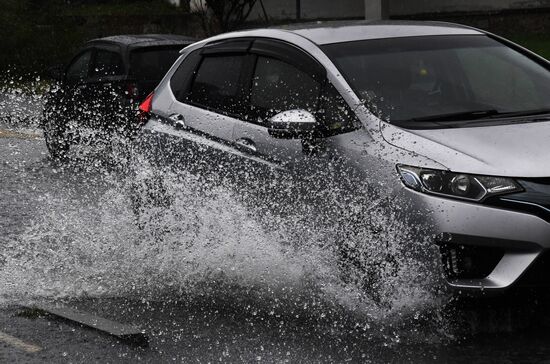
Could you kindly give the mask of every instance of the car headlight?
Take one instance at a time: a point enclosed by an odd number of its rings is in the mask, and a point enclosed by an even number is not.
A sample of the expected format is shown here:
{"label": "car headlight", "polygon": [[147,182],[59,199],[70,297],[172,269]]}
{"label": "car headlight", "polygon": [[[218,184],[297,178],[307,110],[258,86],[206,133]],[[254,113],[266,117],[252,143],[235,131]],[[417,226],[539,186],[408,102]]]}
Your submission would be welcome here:
{"label": "car headlight", "polygon": [[457,173],[441,170],[426,169],[402,165],[398,165],[397,169],[404,184],[411,189],[421,192],[475,201],[480,201],[490,196],[507,193],[518,192],[524,190],[513,179],[500,177],[472,175],[461,173]]}

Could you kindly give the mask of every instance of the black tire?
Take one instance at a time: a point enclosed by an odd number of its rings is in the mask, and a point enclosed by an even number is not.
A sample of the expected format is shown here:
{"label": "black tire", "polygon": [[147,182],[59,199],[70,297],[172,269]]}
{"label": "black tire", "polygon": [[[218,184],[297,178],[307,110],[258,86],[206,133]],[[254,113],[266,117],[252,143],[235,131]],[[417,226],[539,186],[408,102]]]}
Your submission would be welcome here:
{"label": "black tire", "polygon": [[70,147],[70,143],[64,130],[64,127],[58,122],[54,120],[50,119],[45,119],[43,123],[43,128],[46,145],[52,159],[56,161],[62,161],[67,159]]}

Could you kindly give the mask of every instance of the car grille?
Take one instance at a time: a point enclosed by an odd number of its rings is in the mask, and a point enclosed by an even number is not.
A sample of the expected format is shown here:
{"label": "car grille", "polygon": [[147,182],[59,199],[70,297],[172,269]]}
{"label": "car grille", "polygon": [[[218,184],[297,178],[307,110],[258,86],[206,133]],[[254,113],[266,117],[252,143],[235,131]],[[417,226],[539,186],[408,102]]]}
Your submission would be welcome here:
{"label": "car grille", "polygon": [[486,204],[500,207],[512,210],[529,213],[538,216],[547,221],[550,222],[550,178],[539,178],[535,179],[522,179],[516,181],[524,188],[523,192],[498,196],[492,198],[485,201]]}

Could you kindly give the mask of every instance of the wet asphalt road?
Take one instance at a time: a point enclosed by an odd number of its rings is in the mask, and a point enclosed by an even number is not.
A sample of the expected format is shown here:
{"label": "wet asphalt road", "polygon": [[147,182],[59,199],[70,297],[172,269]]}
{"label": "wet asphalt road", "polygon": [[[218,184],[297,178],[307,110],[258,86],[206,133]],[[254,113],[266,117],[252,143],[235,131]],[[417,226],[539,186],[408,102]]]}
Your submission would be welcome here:
{"label": "wet asphalt road", "polygon": [[[459,319],[470,330],[453,332],[453,327],[449,326],[446,339],[437,339],[437,330],[422,325],[400,326],[402,340],[388,337],[396,318],[358,330],[357,324],[351,324],[347,313],[332,312],[321,320],[307,315],[306,310],[294,310],[291,304],[284,305],[273,313],[270,301],[255,299],[237,290],[231,295],[208,294],[187,300],[180,295],[152,300],[135,297],[106,297],[100,298],[64,297],[62,303],[67,306],[122,323],[140,326],[148,334],[149,346],[142,347],[81,325],[28,310],[41,298],[21,292],[4,297],[0,306],[0,363],[42,363],[137,362],[265,362],[269,363],[366,362],[464,363],[468,362],[505,363],[550,363],[550,325],[545,315],[547,304],[540,304],[532,311],[533,302],[530,297],[515,302],[513,309],[485,310],[485,301],[476,304],[477,308],[464,311]],[[93,173],[82,174],[63,171],[49,160],[43,138],[38,130],[3,126],[0,130],[0,182],[2,187],[0,191],[0,244],[7,248],[28,229],[30,223],[38,218],[45,208],[44,195],[61,190],[76,196],[102,194],[101,178],[94,179]],[[521,310],[530,312],[509,318]],[[11,274],[3,269],[0,274]]]}

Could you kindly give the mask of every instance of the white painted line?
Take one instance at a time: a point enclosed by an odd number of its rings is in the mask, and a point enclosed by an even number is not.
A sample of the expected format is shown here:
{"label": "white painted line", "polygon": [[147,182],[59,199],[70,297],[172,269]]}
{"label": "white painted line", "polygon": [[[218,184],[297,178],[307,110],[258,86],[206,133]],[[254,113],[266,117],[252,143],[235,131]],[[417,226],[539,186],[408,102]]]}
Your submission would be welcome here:
{"label": "white painted line", "polygon": [[15,337],[0,331],[0,342],[3,342],[16,348],[24,351],[30,353],[34,353],[38,352],[42,350],[42,348],[36,345],[29,343],[27,343]]}
{"label": "white painted line", "polygon": [[42,139],[42,137],[40,134],[29,132],[19,132],[7,130],[4,130],[0,129],[0,138],[8,138],[29,139]]}

